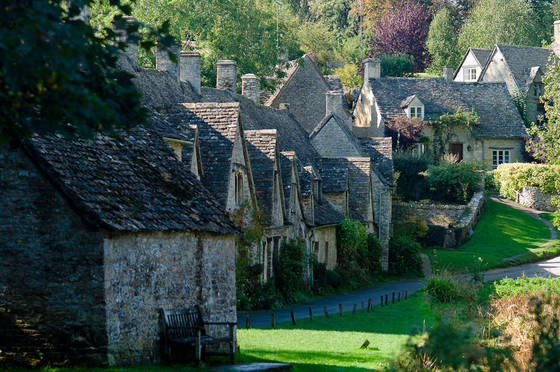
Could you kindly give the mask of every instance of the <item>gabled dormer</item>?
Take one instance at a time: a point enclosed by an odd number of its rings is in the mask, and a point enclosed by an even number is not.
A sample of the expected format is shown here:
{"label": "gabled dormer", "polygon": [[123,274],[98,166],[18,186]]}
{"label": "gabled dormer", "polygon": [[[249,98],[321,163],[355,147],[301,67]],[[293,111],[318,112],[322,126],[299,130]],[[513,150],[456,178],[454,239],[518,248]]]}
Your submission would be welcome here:
{"label": "gabled dormer", "polygon": [[425,107],[423,102],[415,95],[411,95],[401,102],[401,108],[408,118],[415,118],[424,119],[425,111]]}

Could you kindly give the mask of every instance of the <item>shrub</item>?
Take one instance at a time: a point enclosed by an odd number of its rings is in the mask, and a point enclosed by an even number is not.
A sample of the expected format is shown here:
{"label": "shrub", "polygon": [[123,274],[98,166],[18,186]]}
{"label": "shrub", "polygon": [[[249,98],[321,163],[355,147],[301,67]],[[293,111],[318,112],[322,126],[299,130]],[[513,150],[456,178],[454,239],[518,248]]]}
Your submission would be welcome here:
{"label": "shrub", "polygon": [[560,194],[560,165],[537,164],[529,163],[511,163],[509,164],[501,164],[497,169],[492,172],[494,185],[502,197],[514,200],[516,199],[516,193],[526,186],[537,187],[542,191],[546,193]]}
{"label": "shrub", "polygon": [[341,68],[335,69],[335,73],[340,77],[342,84],[345,88],[359,88],[362,84],[362,79],[359,75],[357,66],[354,64],[348,64]]}
{"label": "shrub", "polygon": [[386,122],[386,128],[388,135],[392,137],[393,148],[405,151],[414,147],[423,138],[422,133],[425,123],[421,118],[409,118],[406,116],[400,115]]}
{"label": "shrub", "polygon": [[381,272],[381,261],[383,250],[381,243],[378,239],[376,235],[371,233],[367,234],[366,243],[365,247],[362,246],[358,251],[358,261],[370,274],[377,273]]}
{"label": "shrub", "polygon": [[474,163],[466,162],[457,163],[451,162],[443,162],[438,165],[429,166],[428,171],[428,183],[434,200],[438,200],[446,202],[459,203],[466,203],[471,198],[475,191],[480,191],[481,176]]}
{"label": "shrub", "polygon": [[294,297],[303,288],[304,247],[303,241],[290,239],[291,240],[284,240],[280,251],[277,265],[275,269],[275,275],[274,279],[277,291],[282,295],[286,302],[292,302]]}
{"label": "shrub", "polygon": [[327,285],[327,269],[325,264],[318,261],[317,261],[316,257],[314,257],[312,262],[313,272],[313,287],[317,289],[326,287]]}
{"label": "shrub", "polygon": [[419,173],[425,172],[430,164],[430,159],[426,154],[419,155],[411,151],[395,151],[393,154],[393,162],[395,171],[399,172],[400,175],[397,184],[397,195],[406,201],[415,201],[424,199],[428,191],[428,187],[425,175]]}
{"label": "shrub", "polygon": [[380,56],[381,64],[381,76],[394,76],[396,77],[409,76],[413,73],[414,65],[414,59],[411,55],[405,54],[386,54]]}
{"label": "shrub", "polygon": [[445,303],[449,303],[460,299],[461,297],[458,284],[450,274],[443,272],[428,279],[428,281],[425,290],[429,294],[433,301],[438,302]]}
{"label": "shrub", "polygon": [[326,270],[326,281],[327,285],[336,288],[342,285],[342,277],[336,271],[330,270]]}
{"label": "shrub", "polygon": [[447,227],[445,226],[434,225],[430,225],[427,233],[425,239],[422,240],[423,244],[428,247],[437,246],[441,246],[445,239],[447,232]]}
{"label": "shrub", "polygon": [[409,273],[420,273],[422,270],[422,262],[420,256],[419,257],[420,244],[409,236],[405,235],[396,235],[390,240],[389,257],[389,268],[392,273],[400,274]]}

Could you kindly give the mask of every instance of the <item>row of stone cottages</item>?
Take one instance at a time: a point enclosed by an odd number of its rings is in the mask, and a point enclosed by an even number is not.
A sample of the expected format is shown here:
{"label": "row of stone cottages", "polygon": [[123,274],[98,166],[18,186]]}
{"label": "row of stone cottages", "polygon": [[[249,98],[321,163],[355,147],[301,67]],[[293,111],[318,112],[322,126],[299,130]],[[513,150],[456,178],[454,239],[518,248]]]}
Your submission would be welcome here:
{"label": "row of stone cottages", "polygon": [[[243,95],[236,94],[236,71],[234,61],[219,61],[217,88],[200,87],[200,56],[195,52],[181,52],[179,65],[171,63],[165,51],[157,50],[157,69],[145,69],[137,66],[138,45],[130,42],[118,65],[135,75],[135,82],[151,115],[153,128],[138,127],[114,138],[98,135],[94,140],[70,139],[59,136],[36,135],[17,144],[0,146],[0,363],[23,362],[33,359],[58,363],[127,365],[160,361],[160,340],[157,309],[200,305],[204,316],[211,321],[236,321],[235,266],[235,234],[239,232],[227,213],[246,205],[262,210],[266,229],[263,243],[255,253],[255,261],[264,264],[263,281],[274,275],[271,263],[274,251],[280,249],[281,238],[297,238],[305,240],[307,250],[332,269],[336,264],[336,225],[347,215],[364,223],[371,232],[377,232],[385,248],[382,265],[387,270],[391,199],[392,165],[390,139],[355,136],[340,90],[332,91],[327,80],[319,74],[323,89],[320,95],[321,118],[317,123],[301,125],[286,104],[281,110],[257,103],[256,76],[243,76]],[[343,156],[322,145],[334,127],[345,134],[343,140],[351,146]],[[116,30],[125,41],[124,31]]]}

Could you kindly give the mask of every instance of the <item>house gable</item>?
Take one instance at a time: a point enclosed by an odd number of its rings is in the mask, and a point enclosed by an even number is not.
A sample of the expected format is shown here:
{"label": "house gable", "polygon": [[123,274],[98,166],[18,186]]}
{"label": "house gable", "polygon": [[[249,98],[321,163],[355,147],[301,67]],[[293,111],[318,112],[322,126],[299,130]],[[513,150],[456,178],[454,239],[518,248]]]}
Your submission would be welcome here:
{"label": "house gable", "polygon": [[489,49],[481,49],[469,48],[465,54],[458,68],[455,73],[454,77],[454,81],[459,82],[476,82],[480,76],[483,69],[487,62],[488,58],[493,51]]}
{"label": "house gable", "polygon": [[353,135],[347,127],[334,114],[330,114],[323,119],[310,135],[311,142],[315,149],[322,157],[331,156],[340,156],[344,157],[355,156],[360,156],[359,147]]}

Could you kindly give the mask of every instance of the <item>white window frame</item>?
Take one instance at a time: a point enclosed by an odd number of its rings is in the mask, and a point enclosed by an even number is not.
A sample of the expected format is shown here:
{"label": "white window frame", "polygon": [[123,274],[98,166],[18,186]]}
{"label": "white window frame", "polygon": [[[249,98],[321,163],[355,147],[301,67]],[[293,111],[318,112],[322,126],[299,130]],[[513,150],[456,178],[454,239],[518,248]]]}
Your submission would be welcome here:
{"label": "white window frame", "polygon": [[418,118],[423,119],[424,117],[424,110],[422,106],[410,106],[409,109],[409,118]]}
{"label": "white window frame", "polygon": [[492,157],[493,167],[496,168],[501,164],[508,163],[512,162],[511,161],[511,155],[510,150],[492,150]]}
{"label": "white window frame", "polygon": [[477,80],[477,68],[475,67],[465,67],[464,71],[464,77],[465,81],[472,82]]}

